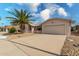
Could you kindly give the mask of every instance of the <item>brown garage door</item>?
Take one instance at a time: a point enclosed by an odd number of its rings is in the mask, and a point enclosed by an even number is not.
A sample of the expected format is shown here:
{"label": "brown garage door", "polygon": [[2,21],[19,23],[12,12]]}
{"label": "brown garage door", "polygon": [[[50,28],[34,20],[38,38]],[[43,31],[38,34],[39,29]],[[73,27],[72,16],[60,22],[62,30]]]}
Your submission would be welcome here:
{"label": "brown garage door", "polygon": [[65,34],[65,25],[46,25],[43,29],[43,33],[47,33],[54,34],[59,34],[61,35]]}

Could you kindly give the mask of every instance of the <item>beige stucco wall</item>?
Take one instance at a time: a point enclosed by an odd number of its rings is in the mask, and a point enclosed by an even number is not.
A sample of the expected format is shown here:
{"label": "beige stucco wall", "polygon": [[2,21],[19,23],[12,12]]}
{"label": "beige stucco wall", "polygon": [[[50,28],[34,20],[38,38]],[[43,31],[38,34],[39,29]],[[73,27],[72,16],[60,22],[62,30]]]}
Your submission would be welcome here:
{"label": "beige stucco wall", "polygon": [[50,20],[42,24],[42,33],[49,33],[54,34],[58,34],[62,35],[63,34],[69,36],[71,33],[71,26],[69,21],[62,20],[58,19],[60,20],[56,19],[58,20],[54,19],[56,20]]}
{"label": "beige stucco wall", "polygon": [[29,32],[30,31],[29,28],[28,24],[25,24],[25,32]]}
{"label": "beige stucco wall", "polygon": [[[30,31],[29,28],[28,24],[25,24],[25,32],[29,32]],[[20,26],[18,25],[16,26],[15,27],[17,31],[20,30]]]}

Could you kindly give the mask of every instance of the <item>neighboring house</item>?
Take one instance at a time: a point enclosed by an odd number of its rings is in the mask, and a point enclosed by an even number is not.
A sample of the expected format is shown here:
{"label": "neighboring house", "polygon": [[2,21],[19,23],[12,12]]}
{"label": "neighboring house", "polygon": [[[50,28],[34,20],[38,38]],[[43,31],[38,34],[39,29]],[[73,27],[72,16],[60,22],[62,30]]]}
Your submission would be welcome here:
{"label": "neighboring house", "polygon": [[72,32],[79,32],[79,25],[74,25],[76,26],[72,26],[71,29]]}
{"label": "neighboring house", "polygon": [[14,28],[16,27],[13,26],[4,26],[4,29],[7,33],[9,29]]}
{"label": "neighboring house", "polygon": [[9,32],[7,31],[13,27],[15,26],[2,26],[1,28],[0,26],[0,31],[7,32]]}
{"label": "neighboring house", "polygon": [[76,29],[79,34],[79,25],[76,25]]}
{"label": "neighboring house", "polygon": [[[51,18],[53,19],[49,19],[41,24],[42,30],[41,29],[42,33],[50,34],[61,35],[65,35],[69,36],[71,33],[71,20],[64,19],[60,18]],[[35,25],[31,27],[33,28],[32,32],[36,32],[34,30],[36,26],[37,28],[37,24],[35,27]]]}
{"label": "neighboring house", "polygon": [[[20,32],[20,28],[19,25],[15,25],[17,26],[5,26],[4,25],[3,30],[8,32],[9,29],[14,28],[16,29],[16,32]],[[25,28],[25,32],[29,32],[30,30],[29,31],[29,27],[26,23]]]}

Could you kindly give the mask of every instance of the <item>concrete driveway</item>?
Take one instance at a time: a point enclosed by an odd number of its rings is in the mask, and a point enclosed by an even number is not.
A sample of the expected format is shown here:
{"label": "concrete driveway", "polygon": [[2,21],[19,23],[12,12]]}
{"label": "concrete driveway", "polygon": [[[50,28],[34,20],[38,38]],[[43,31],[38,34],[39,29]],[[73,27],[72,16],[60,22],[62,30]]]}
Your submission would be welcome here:
{"label": "concrete driveway", "polygon": [[[43,54],[43,55],[60,55],[61,54],[61,50],[63,46],[66,39],[66,36],[64,35],[35,34],[31,36],[28,36],[23,38],[20,38],[20,39],[8,40],[16,44],[22,49],[24,49],[24,51],[28,52],[30,55],[33,55],[34,54],[34,55],[39,55],[39,53],[40,53],[41,56]],[[41,52],[37,52],[37,51],[41,51]],[[36,52],[33,51],[36,50]],[[25,46],[23,47],[23,46]],[[27,48],[29,48],[27,49]],[[25,48],[26,47],[26,48]]]}
{"label": "concrete driveway", "polygon": [[0,56],[22,56],[29,55],[25,53],[12,43],[5,40],[1,40],[0,38]]}

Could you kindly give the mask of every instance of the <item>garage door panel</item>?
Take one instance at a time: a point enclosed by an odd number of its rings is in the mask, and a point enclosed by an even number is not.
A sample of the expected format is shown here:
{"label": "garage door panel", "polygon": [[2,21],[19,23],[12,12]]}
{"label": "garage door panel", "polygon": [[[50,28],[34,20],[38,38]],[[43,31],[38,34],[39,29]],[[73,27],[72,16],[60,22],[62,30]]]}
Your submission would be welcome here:
{"label": "garage door panel", "polygon": [[65,26],[64,25],[61,25],[57,26],[45,26],[44,29],[44,33],[57,34],[61,34],[61,35],[65,34]]}

